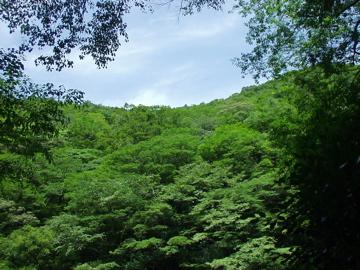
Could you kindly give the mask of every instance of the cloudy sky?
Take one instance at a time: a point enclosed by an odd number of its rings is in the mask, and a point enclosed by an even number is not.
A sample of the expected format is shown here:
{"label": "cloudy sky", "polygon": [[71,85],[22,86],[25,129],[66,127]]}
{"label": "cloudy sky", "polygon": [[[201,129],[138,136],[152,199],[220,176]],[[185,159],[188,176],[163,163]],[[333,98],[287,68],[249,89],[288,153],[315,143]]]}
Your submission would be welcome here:
{"label": "cloudy sky", "polygon": [[[204,9],[201,13],[178,18],[178,8],[174,6],[158,7],[153,15],[134,11],[126,17],[130,41],[121,47],[114,62],[110,63],[107,69],[98,69],[90,57],[82,61],[76,61],[74,68],[57,72],[48,72],[42,67],[36,67],[33,63],[34,55],[27,55],[26,70],[27,74],[36,82],[51,82],[71,88],[76,88],[84,91],[86,99],[98,104],[114,106],[121,106],[127,103],[133,104],[181,106],[206,102],[219,98],[223,98],[240,91],[243,86],[254,84],[253,80],[249,77],[243,78],[240,70],[232,65],[231,59],[250,49],[245,40],[246,29],[243,18],[237,14],[226,12],[230,9],[219,12]],[[0,47],[12,46],[17,42],[17,37],[8,36],[6,27],[2,26],[0,30]]]}

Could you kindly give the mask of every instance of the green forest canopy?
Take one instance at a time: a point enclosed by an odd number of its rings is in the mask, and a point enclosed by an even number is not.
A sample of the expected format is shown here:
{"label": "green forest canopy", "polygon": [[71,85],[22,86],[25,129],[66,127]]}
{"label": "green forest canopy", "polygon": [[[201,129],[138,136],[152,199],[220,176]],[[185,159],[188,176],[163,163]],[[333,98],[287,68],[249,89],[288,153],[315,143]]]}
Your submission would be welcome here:
{"label": "green forest canopy", "polygon": [[[49,48],[51,54],[38,56],[37,63],[58,71],[73,64],[67,57],[74,49],[80,50],[80,58],[90,54],[100,68],[114,58],[122,39],[127,41],[126,24],[122,17],[135,6],[149,11],[148,2],[70,0],[64,1],[0,1],[0,20],[6,23],[11,33],[19,29],[25,41],[19,48],[0,48],[0,268],[8,270],[63,269],[288,269],[360,270],[359,200],[360,196],[360,130],[359,33],[359,0],[334,1],[258,0],[238,1],[233,9],[249,19],[248,42],[254,46],[252,51],[234,59],[234,63],[257,78],[268,75],[279,78],[262,85],[247,88],[229,98],[195,106],[172,109],[167,107],[126,106],[122,108],[108,108],[87,103],[79,109],[83,94],[79,91],[34,84],[23,73],[23,54],[37,48]],[[187,15],[206,6],[220,10],[224,2],[215,1],[182,1],[182,12]],[[279,76],[291,68],[301,70]]]}
{"label": "green forest canopy", "polygon": [[[57,137],[50,138],[52,163],[39,154],[31,159],[3,148],[0,157],[1,177],[0,190],[0,268],[5,270],[118,269],[272,269],[355,269],[359,266],[357,230],[359,223],[355,198],[359,198],[359,129],[360,117],[358,83],[354,82],[358,70],[350,67],[339,67],[339,73],[330,77],[320,69],[289,73],[280,78],[258,86],[249,87],[226,99],[198,105],[175,108],[160,106],[126,106],[122,108],[112,108],[85,103],[80,109],[69,104],[63,108],[65,116],[69,117],[69,124],[61,128]],[[301,88],[299,78],[307,78]],[[316,87],[307,83],[316,81]]]}

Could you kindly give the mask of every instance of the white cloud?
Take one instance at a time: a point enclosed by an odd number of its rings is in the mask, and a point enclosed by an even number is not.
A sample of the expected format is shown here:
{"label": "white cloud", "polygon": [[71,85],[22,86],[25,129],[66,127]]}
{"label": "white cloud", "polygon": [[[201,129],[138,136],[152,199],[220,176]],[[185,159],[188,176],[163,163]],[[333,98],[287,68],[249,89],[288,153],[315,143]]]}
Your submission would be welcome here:
{"label": "white cloud", "polygon": [[210,38],[221,34],[229,30],[236,25],[239,21],[239,16],[234,16],[233,14],[229,14],[226,16],[221,18],[214,21],[205,21],[205,23],[194,25],[188,24],[175,34],[175,38],[179,40],[186,41],[193,39],[201,39]]}
{"label": "white cloud", "polygon": [[[152,84],[143,86],[139,89],[134,91],[136,95],[132,95],[126,102],[130,104],[139,105],[178,105],[175,99],[173,99],[172,92],[174,90],[180,85],[184,82],[189,80],[193,76],[196,74],[196,69],[194,65],[190,62],[174,67],[155,79]],[[112,106],[121,106],[125,104],[125,100],[121,99],[113,99],[111,100],[107,99],[102,102],[102,104]]]}
{"label": "white cloud", "polygon": [[154,105],[167,105],[172,101],[166,93],[162,93],[156,88],[154,89],[147,89],[141,90],[139,94],[133,98],[128,101],[129,104],[140,105],[149,105],[147,106]]}
{"label": "white cloud", "polygon": [[[44,67],[35,67],[33,61],[40,53],[35,51],[27,56],[26,71],[31,78],[40,83],[50,81],[56,84],[63,84],[69,88],[77,88],[86,91],[86,98],[95,103],[114,106],[122,106],[125,102],[145,105],[164,104],[174,106],[180,106],[186,104],[192,104],[226,95],[230,92],[224,89],[235,89],[242,84],[241,75],[231,64],[229,59],[239,54],[244,45],[244,27],[242,18],[235,14],[229,14],[207,10],[192,16],[178,17],[177,10],[165,8],[152,14],[132,13],[127,15],[126,22],[128,23],[129,43],[123,43],[118,52],[114,62],[110,62],[107,69],[97,69],[91,57],[87,57],[82,61],[78,59],[78,52],[74,51],[70,57],[75,61],[74,69],[65,69],[60,73],[54,72],[50,73],[46,72]],[[0,45],[6,44],[13,44],[17,40],[7,41],[4,30],[0,28]]]}

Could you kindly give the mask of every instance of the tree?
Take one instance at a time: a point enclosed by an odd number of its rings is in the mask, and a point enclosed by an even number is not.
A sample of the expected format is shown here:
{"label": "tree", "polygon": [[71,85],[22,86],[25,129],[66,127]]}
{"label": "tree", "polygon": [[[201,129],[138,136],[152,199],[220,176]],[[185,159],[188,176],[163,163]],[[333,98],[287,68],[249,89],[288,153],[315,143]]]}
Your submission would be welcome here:
{"label": "tree", "polygon": [[288,122],[286,136],[282,136],[283,132],[275,129],[273,134],[278,136],[278,144],[285,145],[287,151],[290,155],[293,165],[284,168],[290,174],[282,180],[295,187],[298,191],[296,195],[291,197],[290,203],[285,211],[279,215],[278,226],[286,233],[278,238],[285,245],[291,244],[296,247],[291,260],[292,269],[310,269],[325,270],[347,269],[352,270],[359,269],[360,265],[358,254],[360,245],[358,229],[360,222],[358,208],[360,185],[358,180],[360,176],[360,118],[360,90],[359,67],[344,67],[336,74],[330,74],[321,68],[314,69],[310,72],[306,70],[295,76],[297,81],[294,86],[298,88],[297,94],[292,100],[298,111],[298,121],[294,122],[291,116],[285,116],[285,122]]}
{"label": "tree", "polygon": [[291,100],[299,114],[294,120],[290,114],[276,124],[272,134],[290,155],[285,154],[283,171],[289,174],[282,182],[294,187],[298,192],[289,199],[288,209],[278,217],[279,226],[287,234],[287,240],[279,233],[279,241],[286,245],[296,246],[296,251],[290,260],[290,265],[295,269],[358,269],[360,265],[358,258],[359,235],[356,229],[360,219],[356,209],[358,204],[353,198],[358,197],[359,158],[360,151],[358,126],[359,104],[359,70],[356,66],[360,63],[359,27],[360,23],[360,1],[356,0],[335,1],[331,0],[300,1],[294,0],[241,0],[235,7],[242,15],[250,17],[248,24],[249,28],[247,41],[255,46],[252,51],[234,59],[234,63],[245,72],[253,73],[256,80],[262,76],[277,76],[291,69],[304,69],[303,73],[293,73],[293,86],[297,91],[297,98]]}
{"label": "tree", "polygon": [[32,156],[35,152],[49,153],[49,140],[58,134],[58,130],[61,125],[65,124],[67,119],[61,109],[62,104],[70,102],[80,102],[82,98],[82,92],[71,90],[67,91],[63,87],[55,88],[53,84],[37,85],[25,78],[20,78],[13,82],[5,81],[0,79],[0,153],[7,151]]}
{"label": "tree", "polygon": [[277,75],[289,69],[299,69],[320,64],[326,68],[332,63],[351,64],[360,64],[359,28],[360,24],[360,0],[343,0],[339,1],[331,0],[307,0],[303,1],[295,0],[240,0],[234,9],[244,16],[250,18],[247,24],[249,28],[246,41],[255,46],[250,53],[244,53],[238,58],[233,59],[235,64],[244,72],[252,73],[256,79],[262,76]]}
{"label": "tree", "polygon": [[[360,0],[317,0],[313,1],[285,0],[239,0],[233,9],[249,19],[247,41],[254,46],[252,52],[243,54],[238,58],[234,58],[234,63],[244,71],[254,74],[255,78],[262,76],[277,75],[289,69],[296,69],[319,64],[327,65],[331,63],[359,64],[359,50]],[[152,11],[151,3],[146,0],[127,1],[103,0],[89,0],[37,1],[3,0],[0,5],[0,21],[6,23],[11,33],[18,31],[26,40],[14,51],[20,55],[25,52],[30,52],[35,48],[47,48],[47,54],[41,55],[36,59],[36,63],[45,65],[49,70],[55,69],[59,70],[73,65],[73,61],[68,57],[71,52],[78,52],[81,60],[88,54],[94,59],[96,66],[105,67],[107,63],[113,59],[122,42],[128,42],[127,25],[123,17],[135,7],[139,8],[143,11]],[[218,10],[224,5],[224,0],[185,0],[180,3],[180,14],[191,14],[205,6]]]}
{"label": "tree", "polygon": [[[72,67],[74,62],[67,57],[71,52],[78,51],[81,60],[87,55],[91,55],[98,67],[105,67],[108,62],[114,59],[116,53],[120,46],[122,41],[128,41],[128,35],[126,31],[127,25],[123,17],[135,7],[143,11],[151,11],[152,9],[148,0],[136,0],[132,1],[126,0],[67,0],[57,1],[53,0],[45,1],[32,0],[28,1],[14,0],[5,0],[0,2],[0,21],[6,23],[11,33],[18,31],[26,39],[15,52],[19,53],[30,52],[35,48],[47,48],[49,53],[39,56],[35,63],[44,65],[50,70],[55,69],[60,70],[66,67]],[[189,14],[206,6],[219,10],[224,0],[186,0],[181,2],[180,10],[184,13]]]}
{"label": "tree", "polygon": [[[51,269],[53,254],[59,254],[58,265],[88,269],[120,268],[137,269],[223,268],[228,269],[278,269],[289,266],[293,269],[359,269],[359,202],[360,131],[359,68],[349,66],[359,64],[359,0],[241,0],[235,8],[244,16],[250,16],[248,40],[255,45],[253,51],[234,61],[245,71],[254,72],[255,77],[280,74],[288,69],[319,66],[281,77],[281,84],[270,84],[261,91],[257,88],[245,90],[234,103],[222,109],[226,117],[217,116],[221,103],[214,112],[215,118],[208,118],[213,110],[199,107],[186,117],[196,115],[201,132],[179,128],[166,131],[164,118],[142,108],[130,109],[135,115],[136,125],[125,125],[119,132],[119,138],[130,138],[133,145],[121,146],[102,160],[89,162],[97,152],[80,152],[81,163],[72,162],[68,173],[52,187],[46,182],[40,191],[46,199],[52,196],[61,200],[62,206],[53,211],[57,217],[22,208],[19,199],[2,197],[3,234],[0,238],[0,267],[7,268],[37,267]],[[80,100],[82,96],[49,85],[35,86],[23,75],[22,54],[36,48],[52,49],[51,54],[39,56],[37,62],[52,70],[71,66],[70,53],[79,49],[80,58],[90,54],[100,68],[113,58],[122,38],[127,41],[126,25],[122,17],[135,5],[147,11],[147,2],[71,0],[39,2],[35,0],[23,1],[8,1],[0,3],[0,19],[7,23],[11,31],[19,30],[26,40],[18,49],[0,50],[1,130],[0,151],[32,155],[37,152],[46,152],[49,139],[57,133],[59,125],[66,121],[58,104]],[[3,182],[18,181],[17,177],[34,178],[25,170],[27,163],[16,165],[17,156],[10,154],[1,158],[0,168],[12,173]],[[182,1],[182,14],[189,14],[205,5],[218,9],[222,2],[208,0],[192,1]],[[100,137],[106,138],[109,129],[105,114],[95,112],[104,131]],[[92,141],[95,130],[89,121],[89,129],[75,128]],[[74,139],[72,147],[98,147],[91,143],[80,145]],[[143,126],[139,133],[129,136],[134,126]],[[280,109],[268,119],[261,116],[272,114],[274,107]],[[15,189],[9,184],[5,191]],[[27,188],[19,186],[20,194]],[[201,111],[205,121],[198,117]]]}
{"label": "tree", "polygon": [[[17,48],[0,49],[0,100],[1,104],[0,119],[0,150],[4,149],[31,155],[37,152],[47,152],[45,145],[48,139],[57,134],[57,124],[64,124],[66,119],[59,106],[64,103],[78,103],[82,101],[83,93],[72,89],[68,91],[61,87],[57,89],[51,83],[42,86],[34,84],[23,74],[23,55],[35,49],[45,49],[46,53],[41,55],[36,59],[35,63],[43,65],[49,70],[55,69],[59,71],[66,67],[73,67],[73,62],[69,57],[70,53],[77,51],[81,60],[87,55],[91,55],[98,67],[103,68],[109,61],[113,60],[122,41],[128,41],[126,30],[127,25],[123,18],[134,6],[144,11],[152,11],[147,0],[123,1],[107,0],[89,0],[37,1],[5,0],[0,2],[0,21],[8,26],[10,33],[19,32],[25,41]],[[192,13],[194,9],[199,9],[205,5],[219,10],[224,0],[198,1],[182,1],[181,10],[185,13]]]}

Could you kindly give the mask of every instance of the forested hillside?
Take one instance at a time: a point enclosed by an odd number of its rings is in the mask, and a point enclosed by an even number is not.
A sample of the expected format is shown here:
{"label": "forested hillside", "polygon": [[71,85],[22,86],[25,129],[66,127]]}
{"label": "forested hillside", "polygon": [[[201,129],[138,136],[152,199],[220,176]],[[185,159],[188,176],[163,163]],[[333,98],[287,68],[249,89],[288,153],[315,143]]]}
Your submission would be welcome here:
{"label": "forested hillside", "polygon": [[100,270],[125,269],[131,270],[220,269],[272,269],[359,269],[359,237],[358,228],[359,168],[360,100],[356,69],[339,67],[343,71],[329,77],[324,75],[322,69],[289,73],[277,79],[258,86],[248,87],[226,99],[198,105],[173,108],[158,106],[149,107],[126,105],[122,108],[112,108],[86,103],[82,106],[64,105],[63,109],[69,121],[62,125],[58,136],[49,140],[50,155],[37,154],[33,158],[7,150],[1,143],[0,168],[0,270],[49,270],[53,269]]}

